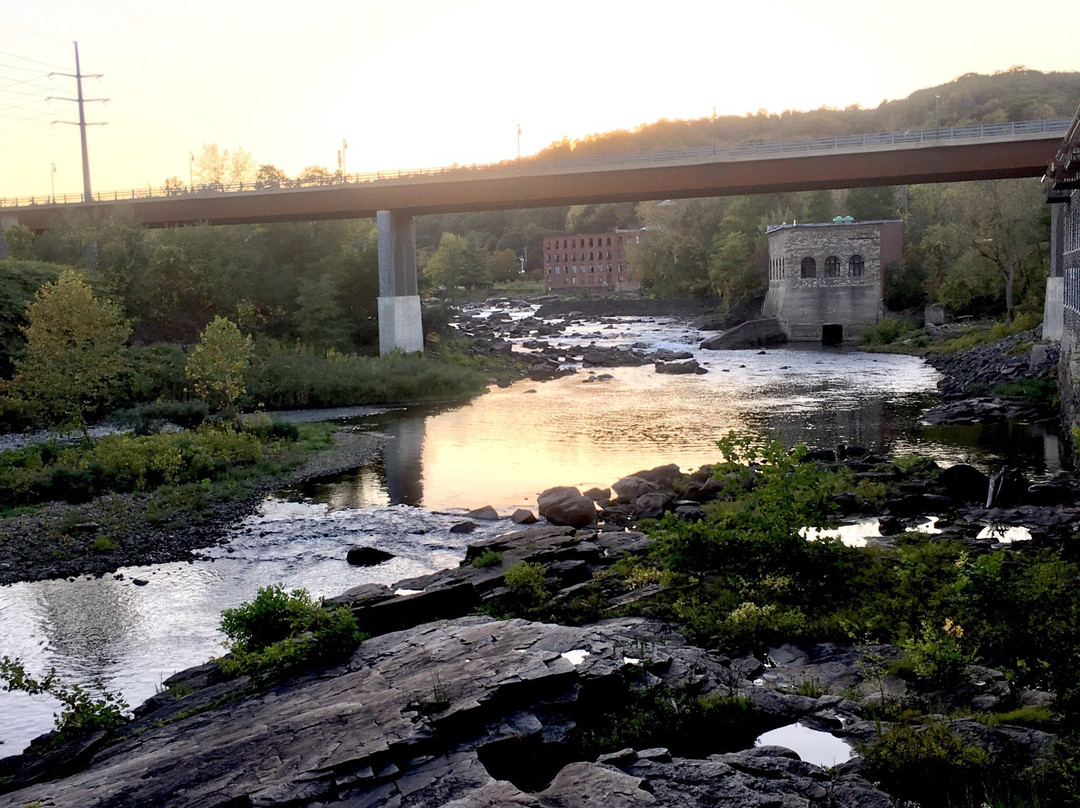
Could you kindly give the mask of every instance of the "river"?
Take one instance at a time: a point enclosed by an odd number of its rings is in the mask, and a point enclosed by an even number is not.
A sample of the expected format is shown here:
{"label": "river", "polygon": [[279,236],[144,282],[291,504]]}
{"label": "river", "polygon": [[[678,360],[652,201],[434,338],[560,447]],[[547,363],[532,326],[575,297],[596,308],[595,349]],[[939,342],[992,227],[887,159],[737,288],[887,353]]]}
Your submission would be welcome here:
{"label": "river", "polygon": [[[22,658],[31,672],[40,675],[52,667],[72,682],[104,684],[134,705],[149,697],[171,673],[222,653],[219,611],[251,598],[259,586],[279,582],[325,597],[364,582],[390,583],[458,563],[469,541],[512,528],[510,522],[488,523],[469,536],[449,532],[465,510],[490,504],[506,515],[519,506],[535,510],[536,494],[552,485],[605,486],[634,471],[673,462],[688,471],[717,459],[715,440],[733,429],[819,447],[862,445],[897,455],[918,449],[946,464],[966,459],[988,471],[1009,462],[1037,479],[1060,469],[1060,446],[1054,436],[1017,424],[994,427],[925,427],[918,417],[932,403],[938,373],[917,358],[834,349],[792,348],[721,352],[697,351],[700,333],[672,320],[629,320],[576,326],[554,341],[569,344],[639,344],[693,351],[707,375],[657,375],[651,366],[584,371],[545,383],[524,381],[488,392],[465,406],[392,410],[349,419],[354,428],[386,434],[386,448],[381,457],[336,480],[301,486],[269,498],[255,514],[228,531],[228,543],[208,551],[209,560],[119,570],[119,575],[0,586],[0,653]],[[55,704],[18,693],[0,693],[0,757],[19,752],[31,738],[51,728]],[[394,553],[397,558],[373,568],[350,567],[344,560],[348,547],[371,544]]]}

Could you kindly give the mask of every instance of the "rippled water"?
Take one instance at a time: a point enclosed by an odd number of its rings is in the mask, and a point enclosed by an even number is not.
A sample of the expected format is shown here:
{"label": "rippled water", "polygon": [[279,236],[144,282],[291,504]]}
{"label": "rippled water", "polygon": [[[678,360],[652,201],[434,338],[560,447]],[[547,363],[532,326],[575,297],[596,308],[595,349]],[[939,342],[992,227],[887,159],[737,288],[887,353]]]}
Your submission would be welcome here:
{"label": "rippled water", "polygon": [[[732,428],[821,447],[849,443],[900,453],[916,448],[949,463],[965,458],[989,470],[1003,462],[997,452],[1011,451],[1011,461],[1035,477],[1051,473],[1061,464],[1054,436],[1019,427],[930,429],[919,425],[918,415],[932,400],[938,373],[912,357],[789,348],[725,352],[696,351],[700,333],[666,321],[620,322],[613,328],[585,325],[552,342],[612,345],[640,341],[651,346],[693,350],[708,375],[660,376],[650,367],[588,370],[548,383],[520,382],[450,410],[402,410],[353,417],[354,424],[387,435],[385,455],[351,474],[283,493],[229,534],[229,545],[211,551],[214,560],[121,570],[123,578],[29,583],[0,587],[0,653],[22,657],[34,674],[53,667],[75,682],[101,681],[136,705],[172,673],[222,652],[217,626],[220,610],[251,598],[259,586],[275,582],[306,588],[316,596],[331,595],[363,582],[391,582],[458,563],[467,544],[485,533],[509,530],[509,522],[485,525],[469,536],[449,533],[463,510],[490,504],[505,514],[520,506],[535,508],[536,493],[553,485],[605,486],[634,471],[673,462],[688,471],[717,459],[715,440]],[[0,756],[16,753],[35,735],[50,729],[53,705],[18,694],[0,693]],[[374,544],[398,557],[377,567],[359,570],[344,563],[345,551],[354,544]],[[150,581],[135,587],[133,576]],[[606,373],[611,379],[585,382]]]}

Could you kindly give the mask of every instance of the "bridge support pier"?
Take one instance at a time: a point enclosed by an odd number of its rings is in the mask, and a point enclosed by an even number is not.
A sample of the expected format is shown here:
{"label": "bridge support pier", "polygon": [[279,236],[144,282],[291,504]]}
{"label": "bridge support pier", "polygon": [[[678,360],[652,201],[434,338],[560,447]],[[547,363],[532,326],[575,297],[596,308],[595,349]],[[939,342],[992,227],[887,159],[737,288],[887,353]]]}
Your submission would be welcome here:
{"label": "bridge support pier", "polygon": [[1067,211],[1067,204],[1055,204],[1050,206],[1051,219],[1050,242],[1050,274],[1047,281],[1044,305],[1043,332],[1043,341],[1060,341],[1063,335],[1064,323],[1064,279],[1063,274],[1065,215]]}
{"label": "bridge support pier", "polygon": [[415,222],[410,214],[397,211],[380,210],[376,215],[379,265],[379,287],[378,310],[380,354],[385,355],[396,349],[412,352],[424,350],[420,300],[418,293],[415,236]]}

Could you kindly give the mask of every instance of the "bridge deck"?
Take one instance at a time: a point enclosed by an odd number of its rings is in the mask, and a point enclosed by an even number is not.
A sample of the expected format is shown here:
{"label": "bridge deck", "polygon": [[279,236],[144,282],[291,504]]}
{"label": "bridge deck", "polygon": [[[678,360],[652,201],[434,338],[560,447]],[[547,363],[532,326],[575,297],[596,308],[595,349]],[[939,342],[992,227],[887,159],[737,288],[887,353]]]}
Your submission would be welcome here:
{"label": "bridge deck", "polygon": [[0,200],[0,217],[44,230],[58,211],[75,208],[96,211],[123,205],[132,210],[137,220],[150,227],[201,222],[224,224],[374,217],[378,210],[394,210],[417,214],[744,194],[1033,176],[1043,175],[1070,123],[1069,119],[827,138],[781,143],[757,143],[722,149],[704,148],[554,161],[533,160],[488,166],[355,175],[331,184],[265,188],[199,189],[146,189],[98,194],[93,202],[33,204],[31,199]]}

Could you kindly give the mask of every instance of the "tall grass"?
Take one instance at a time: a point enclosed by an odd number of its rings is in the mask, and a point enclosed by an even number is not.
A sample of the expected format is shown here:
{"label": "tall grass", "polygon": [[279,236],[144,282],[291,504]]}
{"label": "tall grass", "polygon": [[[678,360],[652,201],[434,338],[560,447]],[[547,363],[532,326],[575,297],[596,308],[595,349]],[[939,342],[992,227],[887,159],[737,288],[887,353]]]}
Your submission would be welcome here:
{"label": "tall grass", "polygon": [[241,404],[268,409],[280,409],[420,402],[455,399],[478,394],[486,388],[486,377],[476,364],[461,356],[393,353],[382,357],[370,357],[332,352],[321,353],[306,347],[264,342],[257,345],[256,353],[247,376],[247,392]]}

